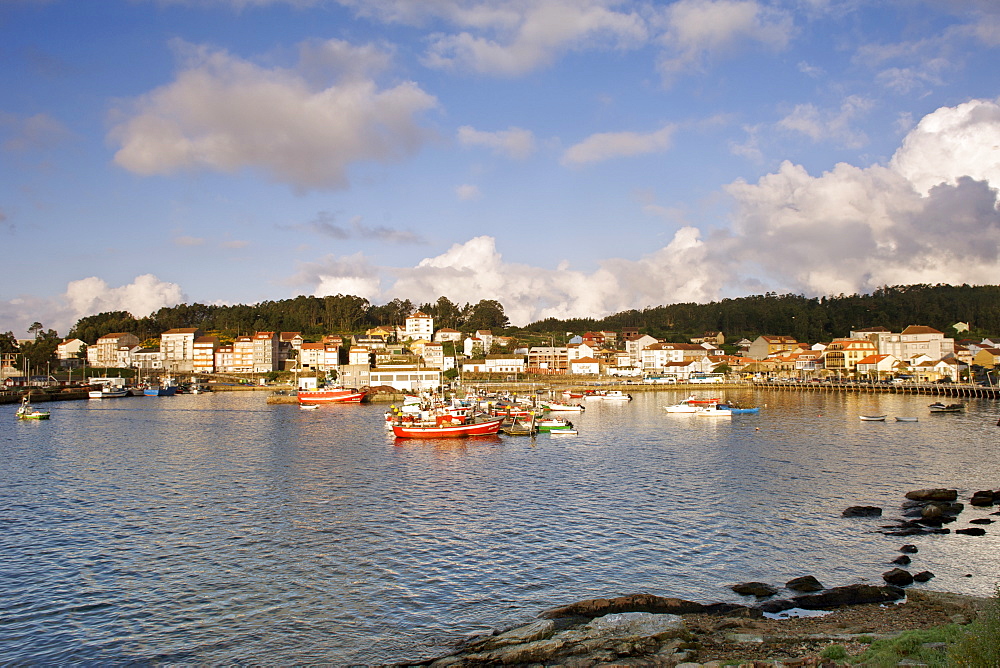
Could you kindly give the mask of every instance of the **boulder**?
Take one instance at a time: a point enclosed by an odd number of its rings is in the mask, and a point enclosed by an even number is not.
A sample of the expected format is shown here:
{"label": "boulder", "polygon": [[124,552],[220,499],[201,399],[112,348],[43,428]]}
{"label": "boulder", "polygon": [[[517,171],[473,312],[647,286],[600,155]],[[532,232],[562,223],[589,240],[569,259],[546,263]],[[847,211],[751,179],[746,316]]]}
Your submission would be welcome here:
{"label": "boulder", "polygon": [[732,591],[742,595],[751,595],[763,598],[774,596],[778,592],[777,588],[765,583],[757,582],[747,582],[734,585],[730,587]]}
{"label": "boulder", "polygon": [[671,614],[658,614],[642,612],[633,612],[629,613],[617,613],[593,619],[583,627],[590,635],[597,635],[605,637],[631,637],[660,639],[679,635],[685,628],[683,620],[680,616]]}
{"label": "boulder", "polygon": [[975,524],[988,525],[994,523],[994,520],[987,518],[976,518],[978,519],[973,519],[968,522],[971,524]]}
{"label": "boulder", "polygon": [[943,514],[941,507],[935,504],[928,504],[921,509],[921,517],[925,520],[935,519],[940,518]]}
{"label": "boulder", "polygon": [[785,587],[794,591],[803,592],[813,592],[822,591],[825,587],[813,576],[809,575],[792,579],[785,583]]}
{"label": "boulder", "polygon": [[899,551],[905,554],[914,554],[918,552],[918,548],[914,545],[910,544],[907,544],[900,547]]}
{"label": "boulder", "polygon": [[959,534],[974,536],[982,536],[986,534],[985,528],[977,527],[967,527],[969,528],[956,529],[954,533]]}
{"label": "boulder", "polygon": [[929,571],[923,571],[913,575],[914,581],[924,583],[935,577],[934,574]]}
{"label": "boulder", "polygon": [[892,585],[899,587],[904,587],[913,583],[914,579],[912,575],[908,571],[898,568],[894,568],[882,574],[883,580]]}
{"label": "boulder", "polygon": [[759,612],[744,606],[724,603],[704,604],[676,598],[662,597],[649,594],[633,594],[609,599],[605,598],[589,599],[545,610],[538,617],[546,619],[555,619],[569,617],[595,618],[614,613],[629,612],[645,612],[680,615],[689,614],[741,614],[749,616],[760,616]]}
{"label": "boulder", "polygon": [[882,514],[882,510],[880,507],[872,506],[850,506],[842,512],[842,517],[880,517]]}
{"label": "boulder", "polygon": [[958,490],[939,488],[915,490],[906,493],[904,498],[916,501],[955,501],[958,496]]}
{"label": "boulder", "polygon": [[911,563],[911,558],[905,554],[899,556],[892,560],[891,564],[892,563],[899,565],[907,565]]}
{"label": "boulder", "polygon": [[791,607],[797,607],[809,610],[831,609],[845,606],[896,601],[905,597],[905,593],[901,588],[893,586],[880,586],[864,584],[856,584],[832,588],[819,593],[797,596],[790,599]]}
{"label": "boulder", "polygon": [[969,501],[970,505],[983,507],[984,506],[992,506],[995,501],[995,496],[993,491],[989,490],[982,491],[978,491],[974,493]]}

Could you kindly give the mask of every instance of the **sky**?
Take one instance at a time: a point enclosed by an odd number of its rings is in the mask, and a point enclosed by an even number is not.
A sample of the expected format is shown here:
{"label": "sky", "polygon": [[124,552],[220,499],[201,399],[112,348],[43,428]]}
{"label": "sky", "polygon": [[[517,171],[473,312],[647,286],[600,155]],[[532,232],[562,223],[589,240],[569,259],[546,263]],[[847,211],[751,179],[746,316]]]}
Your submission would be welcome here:
{"label": "sky", "polygon": [[34,321],[65,336],[82,316],[121,309],[139,317],[177,303],[248,304],[307,295],[355,294],[379,305],[397,298],[420,304],[445,296],[459,305],[495,298],[515,326],[546,318],[594,317],[677,302],[704,302],[770,292],[815,296],[866,293],[884,285],[1000,283],[1000,3],[992,0],[225,0],[0,0],[0,329],[24,338]]}

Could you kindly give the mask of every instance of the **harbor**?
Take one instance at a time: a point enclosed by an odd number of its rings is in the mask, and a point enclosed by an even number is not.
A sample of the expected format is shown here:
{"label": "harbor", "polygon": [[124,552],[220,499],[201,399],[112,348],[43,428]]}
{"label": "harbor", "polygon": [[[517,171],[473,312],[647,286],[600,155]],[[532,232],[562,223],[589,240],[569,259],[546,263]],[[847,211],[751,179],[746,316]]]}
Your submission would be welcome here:
{"label": "harbor", "polygon": [[[878,530],[900,511],[900,498],[908,489],[947,486],[963,495],[998,486],[1000,465],[983,447],[995,441],[1000,408],[995,400],[970,396],[963,413],[930,416],[929,398],[921,394],[791,391],[735,386],[643,389],[625,386],[633,401],[594,401],[572,419],[578,435],[480,436],[452,439],[401,439],[385,428],[385,404],[341,404],[305,411],[290,405],[268,405],[263,391],[51,403],[52,420],[11,422],[12,436],[0,442],[0,522],[6,587],[1,600],[0,661],[48,663],[299,663],[372,664],[412,662],[446,654],[456,639],[530,622],[543,610],[575,601],[641,592],[707,603],[743,601],[729,586],[748,580],[780,582],[808,572],[830,587],[880,579],[904,540],[920,544],[914,567],[934,573],[933,581],[912,586],[988,597],[1000,570],[1000,535],[989,525],[982,536],[946,535],[899,539]],[[760,406],[760,412],[710,420],[663,410],[693,394]],[[843,518],[843,510],[855,505],[884,507],[885,519]],[[860,414],[888,415],[886,422],[859,422]],[[961,525],[992,510],[963,513]],[[920,422],[893,422],[894,416],[920,416]]]}

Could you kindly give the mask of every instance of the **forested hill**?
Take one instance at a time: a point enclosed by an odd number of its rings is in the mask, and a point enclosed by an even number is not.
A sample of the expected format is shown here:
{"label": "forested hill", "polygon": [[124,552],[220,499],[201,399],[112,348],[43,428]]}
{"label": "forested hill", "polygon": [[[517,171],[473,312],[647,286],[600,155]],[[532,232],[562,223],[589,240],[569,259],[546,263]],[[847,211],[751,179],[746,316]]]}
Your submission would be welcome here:
{"label": "forested hill", "polygon": [[[743,337],[752,339],[761,334],[785,334],[810,343],[846,336],[851,330],[879,326],[898,332],[910,325],[927,325],[952,336],[954,323],[969,322],[972,336],[1000,335],[1000,286],[913,285],[881,288],[872,294],[815,298],[770,293],[703,304],[682,303],[621,312],[602,319],[545,319],[517,330],[534,333],[582,333],[589,330],[621,331],[622,327],[635,327],[658,338],[678,341],[710,331],[722,331],[730,342]],[[215,306],[196,304],[163,308],[148,317],[136,319],[126,312],[104,313],[80,319],[69,334],[92,344],[98,337],[111,332],[132,332],[144,341],[172,328],[193,327],[230,337],[261,331],[299,331],[309,340],[325,334],[359,332],[378,325],[402,325],[406,317],[417,309],[435,317],[435,328],[449,327],[467,332],[479,329],[512,332],[501,303],[492,299],[460,307],[443,296],[433,303],[418,304],[398,299],[384,305],[373,305],[361,297],[338,295],[263,302],[255,305]]]}

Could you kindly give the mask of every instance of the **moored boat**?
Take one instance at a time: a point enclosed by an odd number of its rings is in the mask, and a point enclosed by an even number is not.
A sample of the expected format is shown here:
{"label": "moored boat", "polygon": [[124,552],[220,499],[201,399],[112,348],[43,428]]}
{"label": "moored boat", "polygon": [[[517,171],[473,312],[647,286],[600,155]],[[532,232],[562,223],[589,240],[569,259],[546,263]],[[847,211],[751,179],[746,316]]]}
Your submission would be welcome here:
{"label": "moored boat", "polygon": [[721,401],[717,398],[709,399],[697,399],[692,396],[674,405],[664,407],[667,412],[672,413],[696,413],[701,409],[707,406],[715,405]]}
{"label": "moored boat", "polygon": [[885,421],[887,415],[860,415],[859,419],[863,421]]}
{"label": "moored boat", "polygon": [[963,412],[966,406],[962,403],[943,404],[945,403],[938,401],[929,405],[930,413],[954,413]]}
{"label": "moored boat", "polygon": [[463,422],[450,416],[440,416],[433,422],[409,422],[404,420],[392,423],[392,428],[394,435],[399,438],[450,438],[497,434],[504,418],[493,418]]}
{"label": "moored boat", "polygon": [[916,417],[901,417],[897,416],[896,418],[895,416],[895,421],[900,422],[918,422],[918,418]]}
{"label": "moored boat", "polygon": [[712,405],[704,407],[697,411],[696,415],[703,417],[731,417],[732,412],[729,406],[723,403],[717,403]]}
{"label": "moored boat", "polygon": [[28,395],[24,395],[21,405],[17,410],[15,414],[17,419],[26,420],[43,420],[50,419],[50,411],[46,409],[39,409],[35,408],[30,404]]}
{"label": "moored boat", "polygon": [[540,419],[535,422],[537,429],[542,432],[546,432],[560,430],[573,429],[573,423],[567,420],[560,418],[546,418],[544,419]]}
{"label": "moored boat", "polygon": [[313,403],[317,404],[324,403],[359,403],[364,399],[367,394],[367,390],[350,389],[342,387],[329,387],[313,390],[297,390],[297,400],[302,404]]}
{"label": "moored boat", "polygon": [[617,390],[609,390],[602,398],[607,401],[630,401],[634,398],[630,395]]}
{"label": "moored boat", "polygon": [[745,414],[758,413],[761,409],[758,407],[731,407],[730,409],[732,414]]}
{"label": "moored boat", "polygon": [[583,412],[586,408],[580,404],[571,405],[573,404],[566,404],[555,402],[542,403],[543,408],[552,412]]}

